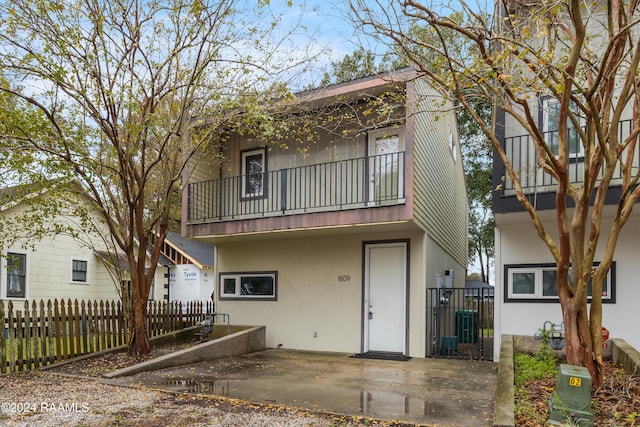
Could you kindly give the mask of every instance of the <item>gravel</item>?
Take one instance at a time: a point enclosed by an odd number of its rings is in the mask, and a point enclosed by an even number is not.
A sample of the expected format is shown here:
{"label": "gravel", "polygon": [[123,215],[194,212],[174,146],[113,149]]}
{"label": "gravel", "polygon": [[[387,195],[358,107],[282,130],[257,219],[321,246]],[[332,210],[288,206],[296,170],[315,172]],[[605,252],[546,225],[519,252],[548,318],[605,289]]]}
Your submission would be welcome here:
{"label": "gravel", "polygon": [[15,427],[78,427],[82,426],[101,427],[123,426],[132,427],[189,426],[198,427],[215,426],[288,427],[346,427],[367,426],[371,427],[402,426],[393,422],[385,423],[362,417],[347,417],[323,413],[316,413],[279,405],[266,405],[211,395],[185,395],[150,389],[115,386],[101,383],[102,374],[187,347],[195,343],[184,343],[153,348],[150,355],[143,357],[131,357],[125,353],[111,352],[87,359],[78,359],[50,366],[48,369],[0,375],[0,426]]}
{"label": "gravel", "polygon": [[155,426],[233,426],[272,427],[307,426],[312,427],[337,426],[347,427],[364,425],[382,426],[369,420],[311,413],[275,405],[257,405],[247,402],[223,398],[179,395],[154,390],[112,386],[100,383],[95,377],[75,376],[53,372],[35,371],[0,375],[1,402],[0,426],[27,427],[95,426],[99,427],[116,426],[150,427]]}

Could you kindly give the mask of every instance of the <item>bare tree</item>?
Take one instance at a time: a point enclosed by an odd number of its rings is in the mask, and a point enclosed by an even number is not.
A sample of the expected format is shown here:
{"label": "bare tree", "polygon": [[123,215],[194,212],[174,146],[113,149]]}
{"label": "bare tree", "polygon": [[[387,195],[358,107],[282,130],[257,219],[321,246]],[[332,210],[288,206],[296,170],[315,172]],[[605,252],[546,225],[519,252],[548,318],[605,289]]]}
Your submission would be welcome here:
{"label": "bare tree", "polygon": [[[602,381],[602,284],[611,266],[618,238],[640,194],[636,152],[637,137],[640,132],[638,64],[640,60],[637,26],[640,14],[638,1],[592,2],[569,0],[546,2],[496,1],[496,15],[490,18],[471,5],[460,1],[455,5],[463,19],[452,19],[447,6],[409,0],[395,2],[351,0],[351,10],[363,29],[400,47],[415,66],[461,103],[489,138],[506,170],[505,184],[513,188],[517,198],[529,215],[538,235],[548,248],[557,265],[557,289],[564,322],[568,362],[589,368],[596,387]],[[544,224],[537,209],[526,196],[520,172],[490,123],[472,109],[472,97],[479,97],[492,103],[530,136],[535,149],[537,168],[556,184],[554,225]],[[539,130],[536,104],[543,95],[557,102],[558,131],[553,138]],[[605,228],[602,218],[607,194],[614,185],[621,189],[615,219]],[[578,180],[572,180],[569,171],[576,143],[584,154],[584,163]],[[429,28],[433,38],[415,38],[407,29],[417,22]],[[462,37],[465,45],[450,45],[448,35],[453,31]],[[595,266],[596,247],[602,240],[605,248]],[[629,124],[626,132],[619,132],[625,119]],[[593,287],[589,306],[588,286]],[[436,69],[422,64],[440,64]]]}
{"label": "bare tree", "polygon": [[[3,106],[3,136],[12,142],[11,150],[31,153],[41,162],[53,167],[53,177],[71,176],[78,180],[109,231],[105,242],[112,243],[116,256],[126,257],[131,287],[129,351],[145,355],[149,350],[146,328],[146,305],[172,209],[181,195],[180,180],[186,165],[197,160],[197,154],[220,142],[219,133],[236,121],[251,122],[257,127],[269,126],[264,101],[285,95],[281,78],[292,78],[296,66],[306,60],[293,54],[285,41],[296,29],[294,25],[283,32],[267,2],[259,2],[257,6],[231,0],[167,0],[55,1],[4,1],[0,6],[0,66],[7,80],[0,85],[0,89],[11,102]],[[34,126],[20,119],[26,113],[40,117],[42,125]],[[238,10],[243,3],[249,9]]]}

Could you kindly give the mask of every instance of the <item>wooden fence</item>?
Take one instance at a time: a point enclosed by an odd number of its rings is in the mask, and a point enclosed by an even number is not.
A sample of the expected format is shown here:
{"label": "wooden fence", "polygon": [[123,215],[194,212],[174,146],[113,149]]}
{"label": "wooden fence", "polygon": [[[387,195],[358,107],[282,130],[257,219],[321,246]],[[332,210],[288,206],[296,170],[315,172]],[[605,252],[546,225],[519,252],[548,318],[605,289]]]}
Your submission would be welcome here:
{"label": "wooden fence", "polygon": [[[0,325],[3,329],[0,333],[0,373],[21,371],[35,368],[82,355],[123,345],[128,342],[128,332],[120,301],[91,300],[87,301],[63,300],[26,302],[14,305],[12,301],[5,302],[0,299]],[[147,308],[147,335],[151,337],[178,330],[191,326],[202,320],[203,316],[213,311],[212,302],[192,302],[186,303],[149,301]]]}

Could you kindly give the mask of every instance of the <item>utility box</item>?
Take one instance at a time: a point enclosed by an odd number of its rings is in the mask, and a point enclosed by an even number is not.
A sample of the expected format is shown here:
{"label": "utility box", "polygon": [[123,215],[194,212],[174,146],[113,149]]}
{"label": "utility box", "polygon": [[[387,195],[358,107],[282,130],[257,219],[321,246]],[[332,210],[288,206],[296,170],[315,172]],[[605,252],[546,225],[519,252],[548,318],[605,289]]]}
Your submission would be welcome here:
{"label": "utility box", "polygon": [[458,350],[458,337],[456,336],[444,336],[442,339],[442,346],[444,351],[448,354],[449,354]]}
{"label": "utility box", "polygon": [[472,310],[461,310],[456,312],[457,333],[458,339],[460,343],[476,343],[478,339],[478,313]]}
{"label": "utility box", "polygon": [[588,370],[583,367],[565,364],[560,364],[556,389],[553,394],[549,402],[549,424],[554,425],[568,425],[580,427],[592,427],[594,418],[591,406],[591,393],[592,383],[591,376]]}

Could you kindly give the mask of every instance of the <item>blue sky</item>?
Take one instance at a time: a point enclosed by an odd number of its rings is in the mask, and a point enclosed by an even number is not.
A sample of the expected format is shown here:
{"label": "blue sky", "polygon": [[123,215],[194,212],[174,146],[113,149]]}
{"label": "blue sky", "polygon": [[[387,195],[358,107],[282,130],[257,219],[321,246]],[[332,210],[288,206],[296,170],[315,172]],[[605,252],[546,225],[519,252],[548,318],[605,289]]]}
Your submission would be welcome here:
{"label": "blue sky", "polygon": [[[306,72],[306,80],[319,80],[322,76],[322,66],[326,67],[332,61],[341,60],[345,55],[353,53],[361,45],[370,51],[382,54],[389,49],[387,44],[377,41],[370,37],[366,37],[363,33],[355,28],[355,24],[351,21],[347,0],[330,1],[322,0],[291,0],[292,5],[288,6],[289,0],[269,0],[269,6],[275,15],[282,14],[282,31],[301,24],[293,37],[291,51],[301,54],[303,49],[313,52],[322,52],[312,70]],[[442,14],[447,15],[458,9],[460,4],[456,1],[436,0],[424,0],[423,4],[433,8],[440,9]],[[487,0],[471,0],[466,4],[473,5],[475,10],[483,10],[491,15],[495,2]],[[399,4],[398,0],[386,0],[391,3]],[[447,6],[437,6],[444,3]],[[253,4],[253,0],[246,0]],[[381,4],[386,1],[380,0]]]}
{"label": "blue sky", "polygon": [[296,31],[291,35],[289,53],[301,57],[305,55],[318,56],[309,70],[305,72],[305,80],[309,81],[318,80],[322,77],[322,71],[330,62],[342,59],[346,54],[350,54],[358,48],[360,42],[357,37],[353,25],[346,16],[346,1],[330,2],[318,0],[293,0],[291,6],[287,6],[288,0],[271,0],[270,7],[274,15],[282,14],[281,31],[285,32],[297,26]]}

